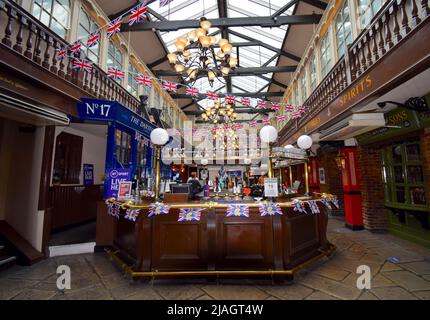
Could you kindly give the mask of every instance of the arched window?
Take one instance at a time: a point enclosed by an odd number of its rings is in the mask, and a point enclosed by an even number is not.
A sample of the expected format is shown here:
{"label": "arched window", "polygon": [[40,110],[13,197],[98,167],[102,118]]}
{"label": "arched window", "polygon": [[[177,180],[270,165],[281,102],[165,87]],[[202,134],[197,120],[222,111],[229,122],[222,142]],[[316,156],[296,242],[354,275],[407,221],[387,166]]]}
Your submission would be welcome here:
{"label": "arched window", "polygon": [[78,39],[83,39],[82,44],[82,49],[90,60],[97,64],[99,63],[100,47],[99,42],[93,46],[89,48],[86,47],[86,41],[89,34],[94,32],[99,29],[98,25],[94,22],[84,10],[85,9],[81,8],[79,19],[78,34]]}
{"label": "arched window", "polygon": [[301,104],[305,104],[304,103],[307,97],[307,91],[306,74],[306,70],[303,70],[303,73],[301,79]]}
{"label": "arched window", "polygon": [[311,92],[316,88],[317,82],[316,64],[315,59],[315,55],[313,55],[313,56],[310,60],[309,70],[310,80],[310,86]]}
{"label": "arched window", "polygon": [[[109,42],[108,53],[107,64],[108,68],[110,66],[116,67],[122,70],[123,69],[122,64],[122,54],[120,50],[115,46],[113,42]],[[117,82],[121,82],[120,80],[116,80]]]}
{"label": "arched window", "polygon": [[346,0],[343,6],[339,12],[336,17],[336,21],[335,26],[336,37],[337,53],[339,58],[344,54],[346,50],[346,46],[352,42],[351,26],[349,10],[348,4],[347,0]]}
{"label": "arched window", "polygon": [[370,22],[382,6],[384,2],[384,0],[358,0],[358,9],[360,24],[361,28],[364,29]]}
{"label": "arched window", "polygon": [[331,61],[332,61],[330,49],[330,45],[329,32],[327,32],[324,37],[321,41],[320,48],[321,60],[321,64],[322,76],[325,77],[329,71],[331,67]]}
{"label": "arched window", "polygon": [[33,6],[32,14],[44,24],[57,34],[63,38],[66,39],[68,29],[69,25],[70,9],[70,0],[35,0]]}
{"label": "arched window", "polygon": [[128,76],[128,81],[127,88],[128,92],[132,94],[133,96],[138,97],[139,91],[139,86],[134,79],[136,75],[138,72],[137,68],[131,63],[129,63]]}

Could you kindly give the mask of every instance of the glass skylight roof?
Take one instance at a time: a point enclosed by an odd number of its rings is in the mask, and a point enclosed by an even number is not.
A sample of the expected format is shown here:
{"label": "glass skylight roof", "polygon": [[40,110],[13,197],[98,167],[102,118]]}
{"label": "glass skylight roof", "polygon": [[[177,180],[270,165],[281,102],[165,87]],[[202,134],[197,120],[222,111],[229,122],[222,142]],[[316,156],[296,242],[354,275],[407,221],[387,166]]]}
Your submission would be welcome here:
{"label": "glass skylight roof", "polygon": [[[150,8],[168,20],[197,20],[204,15],[208,20],[219,18],[219,13],[217,4],[217,0],[174,0],[167,6],[160,8],[158,0],[149,5]],[[232,43],[240,43],[247,42],[253,39],[261,41],[275,49],[281,49],[288,27],[284,26],[277,28],[264,28],[257,26],[251,26],[247,27],[231,27],[230,30],[237,34],[229,34],[229,41]],[[285,0],[243,0],[239,1],[227,0],[227,16],[232,18],[243,17],[268,16],[272,15],[289,2]],[[265,66],[276,66],[277,59],[267,63],[277,52],[258,45],[254,46],[233,47],[233,55],[237,57],[237,51],[239,62],[238,67],[245,68]],[[232,82],[233,92],[264,92],[268,90],[268,85],[273,75],[272,73],[261,75],[232,76]],[[192,29],[182,29],[177,31],[165,32],[160,33],[162,39],[170,53],[176,51],[175,45],[176,39],[180,36],[186,35]],[[222,93],[226,92],[225,84],[219,80],[215,80],[212,88],[206,78],[202,78],[197,81],[195,86],[203,91],[212,91]],[[203,100],[199,102],[201,107],[205,108],[210,105],[210,101]],[[295,4],[286,11],[281,15],[292,15]],[[218,28],[211,28],[209,33],[217,32]],[[151,16],[154,21],[159,20]]]}

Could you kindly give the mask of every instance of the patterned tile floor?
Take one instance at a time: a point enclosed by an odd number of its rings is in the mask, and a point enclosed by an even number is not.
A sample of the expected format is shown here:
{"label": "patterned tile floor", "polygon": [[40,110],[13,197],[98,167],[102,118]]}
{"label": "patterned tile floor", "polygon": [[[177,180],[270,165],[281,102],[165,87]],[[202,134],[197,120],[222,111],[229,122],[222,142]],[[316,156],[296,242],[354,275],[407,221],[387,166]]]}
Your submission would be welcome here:
{"label": "patterned tile floor", "polygon": [[[51,258],[30,267],[16,266],[0,273],[0,299],[129,299],[133,300],[168,299],[302,299],[316,300],[337,299],[419,299],[430,300],[430,250],[423,247],[387,234],[373,234],[366,231],[351,231],[343,227],[343,221],[332,217],[329,222],[328,238],[337,246],[337,251],[331,258],[322,260],[297,274],[293,282],[284,284],[274,284],[269,280],[220,280],[216,282],[208,282],[204,280],[156,280],[151,283],[134,282],[118,271],[104,254],[89,254]],[[67,290],[64,294],[56,289],[56,267],[62,264],[70,265],[72,273],[71,290]],[[372,272],[372,288],[368,290],[358,290],[356,286],[357,276],[356,267],[363,264],[368,265]],[[386,259],[396,257],[398,262],[391,262]]]}

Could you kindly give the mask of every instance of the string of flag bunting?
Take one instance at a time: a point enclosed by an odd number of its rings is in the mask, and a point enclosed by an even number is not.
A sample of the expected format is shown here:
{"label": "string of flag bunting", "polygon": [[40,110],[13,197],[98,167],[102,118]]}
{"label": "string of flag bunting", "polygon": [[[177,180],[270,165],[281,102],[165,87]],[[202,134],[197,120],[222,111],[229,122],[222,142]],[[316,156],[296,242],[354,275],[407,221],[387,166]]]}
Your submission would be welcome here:
{"label": "string of flag bunting", "polygon": [[[57,59],[62,60],[67,57],[72,59],[72,68],[81,71],[91,73],[93,69],[93,63],[90,59],[80,57],[86,54],[82,51],[83,47],[90,48],[98,44],[101,38],[101,31],[106,27],[106,35],[109,40],[121,31],[121,26],[126,16],[129,15],[128,25],[132,25],[141,22],[147,17],[148,11],[146,2],[137,5],[133,8],[111,21],[106,25],[91,33],[86,37],[77,40],[72,43],[57,50]],[[190,96],[190,98],[196,98],[204,95],[206,99],[213,100],[219,100],[220,96],[215,92],[204,92],[195,87],[177,83],[128,71],[138,85],[142,85],[146,87],[151,87],[154,81],[161,83],[162,89],[171,93],[176,93],[182,85],[185,89],[185,94]],[[253,99],[246,97],[225,96],[223,100],[227,103],[239,103],[244,106],[250,106],[254,104],[256,108],[269,109],[276,111],[283,109],[294,119],[301,117],[306,111],[306,106],[296,106],[288,104],[282,104],[278,102],[267,101],[262,99]],[[109,66],[107,72],[107,77],[117,81],[126,78],[127,72],[115,66]],[[287,115],[279,115],[274,118],[280,123],[288,119]],[[164,0],[164,2],[160,1],[160,6],[165,6],[173,0]],[[250,127],[255,127],[258,121],[252,121],[248,123]],[[262,124],[270,124],[270,120],[262,120]]]}
{"label": "string of flag bunting", "polygon": [[[320,209],[316,200],[312,200],[302,201],[298,199],[295,199],[291,202],[294,212],[304,214],[320,214]],[[178,215],[178,222],[187,222],[200,221],[203,212],[207,208],[180,208]],[[270,216],[280,216],[284,214],[279,203],[269,202],[263,202],[258,204],[258,210],[261,217]],[[229,204],[226,208],[226,217],[244,217],[249,218],[250,214],[249,206],[242,204]],[[171,208],[169,205],[158,202],[149,205],[147,217],[153,217],[159,215],[168,215]],[[106,200],[109,215],[118,219],[119,219],[121,206],[120,204]],[[127,208],[125,211],[124,218],[134,222],[136,222],[141,212],[141,209],[135,209]],[[319,199],[329,210],[333,209],[332,204],[335,208],[339,208],[339,203],[337,197],[333,197],[329,198],[323,198]]]}

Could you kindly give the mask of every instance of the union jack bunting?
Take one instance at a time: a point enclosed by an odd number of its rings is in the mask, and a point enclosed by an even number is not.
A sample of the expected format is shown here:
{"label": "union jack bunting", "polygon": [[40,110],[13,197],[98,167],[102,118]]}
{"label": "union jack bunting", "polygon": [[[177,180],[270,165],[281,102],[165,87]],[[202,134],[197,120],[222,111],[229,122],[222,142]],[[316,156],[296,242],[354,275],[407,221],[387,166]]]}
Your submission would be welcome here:
{"label": "union jack bunting", "polygon": [[271,122],[269,118],[266,118],[262,120],[262,123],[265,124],[271,124]]}
{"label": "union jack bunting", "polygon": [[242,124],[238,123],[236,123],[235,126],[236,129],[241,129],[242,128]]}
{"label": "union jack bunting", "polygon": [[250,99],[248,98],[242,98],[241,100],[241,104],[247,106],[251,105],[250,104]]}
{"label": "union jack bunting", "polygon": [[307,213],[307,212],[303,204],[303,202],[297,199],[296,198],[293,202],[293,211],[295,211],[301,213]]}
{"label": "union jack bunting", "polygon": [[168,214],[170,209],[170,206],[162,203],[153,203],[155,204],[151,204],[148,209],[148,217],[153,217],[151,216],[159,215]]}
{"label": "union jack bunting", "polygon": [[121,206],[114,203],[109,203],[107,204],[108,208],[108,213],[109,215],[118,219],[119,219],[120,207]]}
{"label": "union jack bunting", "polygon": [[258,100],[257,103],[257,107],[264,108],[266,107],[266,101],[262,100]]}
{"label": "union jack bunting", "polygon": [[271,109],[277,111],[275,110],[279,110],[281,105],[279,104],[281,103],[278,103],[272,102],[272,106]]}
{"label": "union jack bunting", "polygon": [[197,97],[199,94],[199,92],[197,88],[192,87],[188,87],[186,90],[186,94],[192,96]]}
{"label": "union jack bunting", "polygon": [[285,107],[286,111],[291,112],[293,112],[295,109],[295,107],[291,105],[285,105]]}
{"label": "union jack bunting", "polygon": [[95,31],[97,32],[92,33],[88,36],[87,45],[88,48],[95,46],[99,42],[100,38],[100,34],[99,31]]}
{"label": "union jack bunting", "polygon": [[76,53],[80,51],[81,50],[81,46],[82,46],[81,40],[77,40],[70,45],[70,49],[71,53]]}
{"label": "union jack bunting", "polygon": [[134,77],[136,78],[134,78],[137,83],[140,84],[144,85],[146,87],[151,87],[152,85],[152,78],[146,76],[141,74],[139,74]]}
{"label": "union jack bunting", "polygon": [[339,209],[339,202],[337,198],[332,198],[331,201],[334,206],[338,209]]}
{"label": "union jack bunting", "polygon": [[227,207],[227,211],[226,216],[229,217],[249,217],[249,207],[244,205],[228,205]]}
{"label": "union jack bunting", "polygon": [[164,89],[170,92],[177,92],[177,84],[172,82],[163,80],[162,83],[162,85],[163,89]]}
{"label": "union jack bunting", "polygon": [[143,21],[145,17],[148,10],[146,6],[146,3],[142,3],[131,9],[131,13],[129,19],[129,24],[130,26],[137,22],[139,22]]}
{"label": "union jack bunting", "polygon": [[81,71],[91,72],[92,70],[92,62],[88,60],[75,58],[73,61],[73,67],[74,69],[78,69]]}
{"label": "union jack bunting", "polygon": [[125,214],[124,218],[134,222],[136,221],[138,216],[139,216],[140,209],[127,209]]}
{"label": "union jack bunting", "polygon": [[297,111],[301,112],[299,113],[304,113],[306,111],[306,107],[302,106],[298,106],[297,109]]}
{"label": "union jack bunting", "polygon": [[231,96],[226,96],[225,99],[226,102],[229,103],[235,103],[235,97]]}
{"label": "union jack bunting", "polygon": [[169,3],[173,1],[174,0],[160,0],[159,5],[160,8],[165,6],[169,4]]}
{"label": "union jack bunting", "polygon": [[112,21],[110,21],[107,27],[107,34],[108,40],[116,34],[120,32],[120,28],[123,21],[121,17],[118,18]]}
{"label": "union jack bunting", "polygon": [[256,127],[257,126],[257,122],[255,121],[251,121],[253,122],[249,122],[248,125],[251,127]]}
{"label": "union jack bunting", "polygon": [[317,201],[311,200],[308,201],[309,208],[310,208],[312,213],[315,214],[320,213],[319,207],[318,206],[316,202]]}
{"label": "union jack bunting", "polygon": [[295,119],[301,117],[301,113],[296,111],[294,112],[292,112],[291,115],[292,119]]}
{"label": "union jack bunting", "polygon": [[321,201],[329,210],[332,210],[332,206],[330,205],[330,201],[326,198],[322,198]]}
{"label": "union jack bunting", "polygon": [[282,115],[280,116],[276,116],[276,120],[279,122],[287,120],[286,119],[286,115]]}
{"label": "union jack bunting", "polygon": [[68,51],[66,47],[64,48],[57,49],[57,59],[60,60],[64,59],[67,55]]}
{"label": "union jack bunting", "polygon": [[207,98],[213,100],[214,100],[218,99],[218,95],[216,93],[208,92],[206,95]]}
{"label": "union jack bunting", "polygon": [[196,221],[200,221],[201,217],[201,213],[203,210],[204,209],[194,208],[181,208],[179,213],[178,220],[176,221],[181,222]]}
{"label": "union jack bunting", "polygon": [[110,67],[112,66],[108,67],[108,78],[112,78],[116,80],[120,80],[124,78],[125,76],[125,72],[121,71],[120,69],[116,67]]}
{"label": "union jack bunting", "polygon": [[259,208],[260,216],[266,216],[283,215],[283,213],[279,204],[277,203],[261,203],[260,205],[259,203]]}

